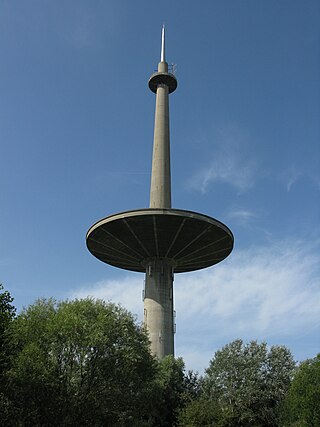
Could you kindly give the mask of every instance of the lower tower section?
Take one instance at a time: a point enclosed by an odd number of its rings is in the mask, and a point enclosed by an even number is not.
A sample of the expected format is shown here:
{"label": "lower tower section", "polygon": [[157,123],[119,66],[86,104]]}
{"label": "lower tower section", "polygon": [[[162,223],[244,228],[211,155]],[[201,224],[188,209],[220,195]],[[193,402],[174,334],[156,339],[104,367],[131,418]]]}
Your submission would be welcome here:
{"label": "lower tower section", "polygon": [[144,324],[147,329],[151,343],[151,352],[160,359],[168,355],[174,355],[174,327],[173,286],[174,275],[172,263],[168,260],[154,259],[147,262],[146,267],[146,271],[144,297]]}

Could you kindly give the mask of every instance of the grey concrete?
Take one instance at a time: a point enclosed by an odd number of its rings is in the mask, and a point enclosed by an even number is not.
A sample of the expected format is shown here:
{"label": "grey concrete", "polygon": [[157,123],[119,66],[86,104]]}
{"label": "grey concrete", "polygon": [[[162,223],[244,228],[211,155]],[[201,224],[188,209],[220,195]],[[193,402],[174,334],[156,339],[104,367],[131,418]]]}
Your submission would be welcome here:
{"label": "grey concrete", "polygon": [[168,87],[162,83],[157,89],[154,134],[153,159],[152,166],[152,172],[150,196],[150,208],[161,208],[163,209],[171,207],[171,182],[170,159],[169,117]]}
{"label": "grey concrete", "polygon": [[149,208],[118,213],[107,217],[99,221],[90,228],[87,234],[87,247],[94,256],[104,262],[120,268],[140,272],[145,272],[148,260],[153,258],[169,260],[174,267],[174,272],[179,273],[197,270],[209,267],[218,263],[229,255],[233,247],[233,236],[229,228],[214,218],[195,212],[176,209],[153,209]]}
{"label": "grey concrete", "polygon": [[151,352],[161,358],[167,355],[174,354],[174,338],[173,293],[173,268],[169,260],[156,259],[148,260],[146,266],[146,270],[144,296],[144,323],[148,330],[151,343]]}
{"label": "grey concrete", "polygon": [[[167,355],[174,355],[174,339],[173,316],[174,309],[173,302],[173,282],[174,260],[159,259],[159,253],[156,258],[148,262],[146,266],[144,309],[144,324],[148,331],[151,344],[151,352],[159,358],[162,358]],[[161,61],[158,65],[158,71],[157,75],[153,75],[150,80],[158,80],[156,91],[156,100],[153,153],[150,196],[150,208],[167,209],[171,209],[171,185],[170,152],[169,111],[169,84],[167,83],[168,65],[165,60],[164,28],[162,34],[162,38]],[[154,87],[150,89],[154,92]],[[165,72],[165,76],[161,75]]]}
{"label": "grey concrete", "polygon": [[[168,79],[168,65],[165,61],[158,64],[158,72],[152,75],[149,82],[149,86],[152,91],[156,93],[156,100],[153,151],[150,198],[150,208],[157,208],[166,209],[171,208],[171,182],[170,159],[170,143],[169,120],[169,87],[170,83]],[[174,76],[170,74],[170,79],[176,81]]]}
{"label": "grey concrete", "polygon": [[174,316],[173,283],[174,273],[187,272],[205,268],[221,262],[232,252],[234,240],[232,232],[218,220],[199,213],[171,208],[170,147],[169,116],[169,96],[177,87],[177,81],[174,75],[168,72],[168,65],[165,60],[164,37],[164,27],[162,35],[161,61],[158,65],[158,71],[151,76],[148,83],[151,91],[156,94],[154,140],[150,197],[150,208],[118,213],[100,220],[89,229],[86,239],[88,250],[101,261],[120,268],[145,273],[144,300],[144,322],[149,332],[152,353],[161,358],[174,352]]}

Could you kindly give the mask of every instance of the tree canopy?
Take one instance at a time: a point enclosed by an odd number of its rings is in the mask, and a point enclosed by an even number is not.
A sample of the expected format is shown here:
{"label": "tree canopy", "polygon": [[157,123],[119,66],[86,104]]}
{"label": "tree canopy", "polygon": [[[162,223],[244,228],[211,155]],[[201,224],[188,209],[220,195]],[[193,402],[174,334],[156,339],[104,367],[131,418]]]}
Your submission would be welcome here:
{"label": "tree canopy", "polygon": [[3,385],[0,388],[0,415],[7,406],[7,400],[4,394],[4,375],[8,368],[11,350],[11,342],[8,338],[8,331],[9,327],[15,316],[16,310],[12,303],[13,302],[13,298],[8,291],[4,290],[3,284],[0,284],[0,385]]}
{"label": "tree canopy", "polygon": [[295,372],[294,377],[283,404],[282,416],[283,424],[286,427],[296,426],[297,427],[316,427],[320,426],[320,353],[314,358],[302,362]]}
{"label": "tree canopy", "polygon": [[4,288],[2,284],[0,284],[0,335],[1,337],[3,333],[12,319],[14,318],[16,311],[15,307],[12,304],[13,300],[14,300],[12,296],[10,295],[9,291],[4,290]]}
{"label": "tree canopy", "polygon": [[8,348],[10,344],[7,336],[9,326],[15,316],[16,310],[12,304],[13,298],[8,291],[4,290],[3,284],[0,284],[0,381],[2,381],[2,377],[3,373],[7,367],[8,363],[8,355],[9,353]]}
{"label": "tree canopy", "polygon": [[302,363],[297,369],[290,352],[285,346],[272,346],[254,341],[246,344],[241,340],[235,340],[215,353],[203,378],[191,371],[186,372],[183,359],[168,356],[159,361],[151,355],[147,333],[131,314],[120,306],[99,300],[88,299],[58,302],[53,299],[40,299],[16,316],[11,295],[0,286],[0,419],[5,426],[64,426],[179,427],[315,427],[320,425],[320,356]]}
{"label": "tree canopy", "polygon": [[[278,408],[288,389],[295,364],[289,350],[282,346],[274,346],[269,349],[265,343],[258,344],[255,340],[246,345],[240,340],[236,340],[217,351],[211,361],[204,377],[203,392],[200,400],[192,402],[183,412],[185,425],[195,426],[202,425],[209,426],[213,425],[222,426],[256,426],[273,427],[278,425]],[[203,417],[202,424],[198,424],[198,419],[202,420],[199,414]]]}
{"label": "tree canopy", "polygon": [[199,391],[199,383],[197,375],[190,372],[186,373],[182,358],[174,359],[171,355],[159,361],[150,354],[148,335],[143,328],[137,325],[133,316],[124,309],[114,304],[88,298],[89,299],[57,302],[53,299],[41,299],[22,311],[8,327],[11,352],[10,357],[10,365],[5,373],[3,385],[4,394],[0,395],[0,419],[8,426],[54,426],[58,425],[75,426],[156,426],[171,427],[176,425],[178,412],[188,399],[192,399]]}
{"label": "tree canopy", "polygon": [[141,327],[137,326],[132,315],[122,308],[116,305],[90,299],[60,302],[49,300],[39,300],[21,313],[11,325],[11,339],[15,348],[10,369],[7,374],[8,397],[11,404],[11,416],[7,425],[18,425],[22,419],[25,426],[49,425],[132,426],[143,426],[149,412],[149,391],[156,372],[156,364],[154,358],[150,355],[148,338]]}

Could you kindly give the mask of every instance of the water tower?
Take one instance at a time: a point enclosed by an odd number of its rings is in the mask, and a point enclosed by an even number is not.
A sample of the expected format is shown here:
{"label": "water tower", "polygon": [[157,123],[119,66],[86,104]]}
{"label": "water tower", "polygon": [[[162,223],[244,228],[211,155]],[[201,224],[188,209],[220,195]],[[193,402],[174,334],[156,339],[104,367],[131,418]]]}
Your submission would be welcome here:
{"label": "water tower", "polygon": [[214,218],[195,212],[171,208],[170,145],[169,118],[169,95],[177,89],[177,80],[174,74],[168,70],[168,65],[165,58],[165,30],[163,26],[162,31],[161,56],[157,71],[149,78],[149,88],[156,96],[153,152],[150,199],[150,207],[113,214],[95,223],[87,233],[86,240],[89,251],[99,260],[122,269],[145,273],[144,302],[144,323],[147,328],[151,344],[151,352],[159,358],[169,355],[174,355],[174,334],[175,330],[174,313],[173,285],[175,273],[189,272],[213,266],[226,258],[232,252],[234,239],[232,233],[228,227]]}

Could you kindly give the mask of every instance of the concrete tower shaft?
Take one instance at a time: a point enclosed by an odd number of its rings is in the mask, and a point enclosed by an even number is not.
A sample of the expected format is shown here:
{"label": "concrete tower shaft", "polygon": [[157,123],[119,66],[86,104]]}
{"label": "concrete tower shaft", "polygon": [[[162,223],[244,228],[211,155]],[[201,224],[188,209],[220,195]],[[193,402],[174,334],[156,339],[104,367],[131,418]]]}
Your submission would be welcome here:
{"label": "concrete tower shaft", "polygon": [[177,79],[168,69],[168,65],[165,59],[165,33],[163,27],[160,60],[157,71],[149,79],[149,88],[156,96],[154,139],[150,196],[150,207],[112,214],[100,220],[90,227],[86,237],[87,247],[94,256],[103,262],[123,269],[145,273],[144,290],[144,321],[149,333],[151,344],[151,352],[160,358],[174,353],[174,311],[173,288],[174,274],[198,270],[212,266],[224,260],[232,252],[234,240],[231,230],[218,220],[197,212],[171,208],[170,149],[169,118],[169,96],[177,87]]}
{"label": "concrete tower shaft", "polygon": [[[161,55],[157,73],[153,74],[149,81],[149,88],[156,93],[156,98],[153,151],[150,197],[150,208],[171,209],[171,183],[170,150],[169,107],[169,93],[173,92],[178,85],[175,76],[168,72],[168,65],[165,59],[165,30],[163,26],[162,32]],[[151,344],[151,352],[161,358],[167,355],[174,355],[173,284],[173,265],[170,259],[149,259],[146,265],[144,308],[144,323],[149,333]]]}
{"label": "concrete tower shaft", "polygon": [[163,208],[161,209],[171,208],[171,179],[170,156],[169,114],[168,85],[161,84],[157,86],[156,99],[155,120],[154,129],[154,137],[153,154],[150,197],[150,208]]}
{"label": "concrete tower shaft", "polygon": [[165,31],[163,26],[162,31],[161,60],[158,65],[158,71],[152,75],[149,81],[149,87],[156,95],[153,154],[152,167],[150,197],[150,208],[156,208],[167,209],[171,208],[171,180],[170,157],[170,142],[169,119],[169,93],[173,92],[177,86],[177,82],[175,76],[168,72],[168,65],[165,59]]}
{"label": "concrete tower shaft", "polygon": [[151,344],[151,352],[159,358],[163,358],[167,355],[174,355],[174,315],[173,292],[173,267],[169,260],[155,259],[149,261],[146,268],[146,272],[144,296],[144,324],[148,331]]}

